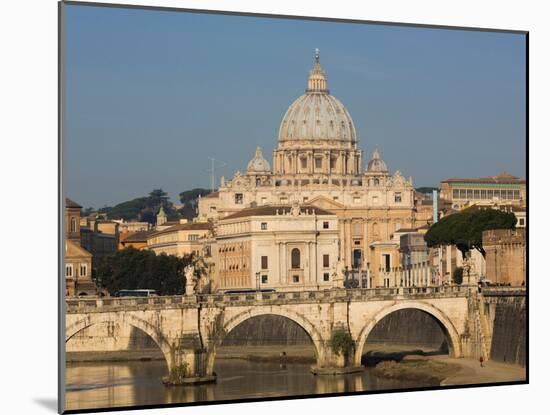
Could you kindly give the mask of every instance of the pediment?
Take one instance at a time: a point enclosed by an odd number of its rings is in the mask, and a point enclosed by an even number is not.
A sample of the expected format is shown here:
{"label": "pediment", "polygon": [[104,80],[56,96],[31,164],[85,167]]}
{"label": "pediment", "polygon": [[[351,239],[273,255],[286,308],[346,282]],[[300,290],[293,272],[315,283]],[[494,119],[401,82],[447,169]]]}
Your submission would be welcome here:
{"label": "pediment", "polygon": [[324,196],[318,196],[308,201],[303,205],[313,205],[323,209],[329,210],[338,209],[344,209],[345,207],[344,205],[338,202],[328,198]]}

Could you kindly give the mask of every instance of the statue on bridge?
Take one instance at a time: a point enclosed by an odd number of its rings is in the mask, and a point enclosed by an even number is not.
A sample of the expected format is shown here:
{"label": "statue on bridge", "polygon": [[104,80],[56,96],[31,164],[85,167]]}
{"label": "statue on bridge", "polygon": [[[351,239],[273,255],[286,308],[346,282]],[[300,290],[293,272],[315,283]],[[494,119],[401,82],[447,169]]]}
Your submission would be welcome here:
{"label": "statue on bridge", "polygon": [[190,264],[191,265],[187,265],[184,269],[185,279],[185,295],[194,295],[195,293],[195,289],[198,278],[195,275],[195,269],[194,265]]}
{"label": "statue on bridge", "polygon": [[332,275],[333,285],[334,288],[343,288],[344,278],[345,268],[344,263],[340,258],[333,266],[333,271]]}

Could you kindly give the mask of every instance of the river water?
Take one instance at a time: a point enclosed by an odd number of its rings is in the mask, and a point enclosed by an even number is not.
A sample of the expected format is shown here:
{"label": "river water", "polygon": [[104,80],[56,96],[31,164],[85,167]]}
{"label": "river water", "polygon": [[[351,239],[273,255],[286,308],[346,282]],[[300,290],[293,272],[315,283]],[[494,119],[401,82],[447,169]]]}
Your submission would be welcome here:
{"label": "river water", "polygon": [[379,378],[372,374],[372,369],[367,368],[361,373],[337,376],[315,376],[309,372],[310,364],[287,364],[256,362],[238,359],[217,359],[215,367],[218,382],[204,385],[169,387],[165,387],[160,380],[167,372],[165,362],[158,360],[150,361],[75,363],[68,363],[66,371],[66,409],[88,409],[123,406],[148,405],[271,397],[337,393],[432,386],[415,381],[407,381]]}

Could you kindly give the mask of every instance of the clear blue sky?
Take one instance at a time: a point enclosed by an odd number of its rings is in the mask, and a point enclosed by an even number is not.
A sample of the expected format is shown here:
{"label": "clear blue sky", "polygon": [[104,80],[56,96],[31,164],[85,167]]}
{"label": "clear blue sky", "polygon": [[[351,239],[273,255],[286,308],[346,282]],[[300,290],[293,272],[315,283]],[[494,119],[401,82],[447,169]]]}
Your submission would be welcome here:
{"label": "clear blue sky", "polygon": [[525,36],[513,34],[308,21],[80,6],[67,6],[65,163],[66,195],[88,208],[110,205],[146,194],[154,188],[164,188],[175,202],[179,192],[196,187],[209,187],[209,156],[228,163],[216,174],[231,177],[236,170],[244,171],[258,144],[271,163],[271,151],[275,149],[279,124],[288,106],[305,91],[308,72],[312,65],[314,48],[319,48],[331,93],[342,101],[352,115],[366,160],[377,147],[392,172],[396,170],[413,177],[415,186],[436,186],[444,178],[489,176],[505,171],[525,178]]}

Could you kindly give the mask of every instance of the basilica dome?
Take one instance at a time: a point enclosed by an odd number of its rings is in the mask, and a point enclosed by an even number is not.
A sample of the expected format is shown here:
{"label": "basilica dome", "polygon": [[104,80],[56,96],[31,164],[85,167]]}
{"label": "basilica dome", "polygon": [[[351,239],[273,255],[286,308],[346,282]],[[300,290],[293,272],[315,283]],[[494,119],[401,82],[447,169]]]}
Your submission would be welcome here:
{"label": "basilica dome", "polygon": [[384,173],[388,172],[388,169],[386,164],[380,157],[379,151],[376,148],[373,153],[372,158],[368,163],[366,172],[369,173]]}
{"label": "basilica dome", "polygon": [[271,169],[269,162],[264,158],[260,147],[257,147],[255,155],[253,159],[249,162],[247,167],[247,171],[251,173],[269,173]]}
{"label": "basilica dome", "polygon": [[281,144],[285,142],[314,141],[323,140],[353,143],[357,141],[355,128],[350,114],[342,103],[329,93],[325,73],[320,66],[318,49],[315,55],[314,66],[309,75],[306,93],[292,103],[284,116],[280,126],[278,139]]}

